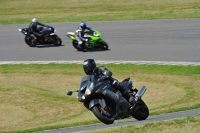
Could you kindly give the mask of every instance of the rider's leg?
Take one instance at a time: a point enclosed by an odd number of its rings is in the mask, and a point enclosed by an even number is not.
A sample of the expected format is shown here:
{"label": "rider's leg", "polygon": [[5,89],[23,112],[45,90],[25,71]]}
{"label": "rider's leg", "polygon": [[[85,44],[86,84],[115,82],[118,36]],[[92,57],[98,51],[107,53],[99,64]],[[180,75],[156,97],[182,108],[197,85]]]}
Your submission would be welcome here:
{"label": "rider's leg", "polygon": [[113,78],[111,80],[110,78],[111,85],[115,88],[119,90],[120,90],[120,93],[121,91],[123,96],[128,102],[132,103],[134,99],[134,96],[129,93],[129,89],[132,88],[132,84],[133,83],[129,84],[128,85],[129,81],[126,81],[120,82],[117,80]]}
{"label": "rider's leg", "polygon": [[78,37],[76,37],[77,42],[78,40],[78,45],[77,46],[78,48],[82,48],[82,43],[83,43],[81,39]]}

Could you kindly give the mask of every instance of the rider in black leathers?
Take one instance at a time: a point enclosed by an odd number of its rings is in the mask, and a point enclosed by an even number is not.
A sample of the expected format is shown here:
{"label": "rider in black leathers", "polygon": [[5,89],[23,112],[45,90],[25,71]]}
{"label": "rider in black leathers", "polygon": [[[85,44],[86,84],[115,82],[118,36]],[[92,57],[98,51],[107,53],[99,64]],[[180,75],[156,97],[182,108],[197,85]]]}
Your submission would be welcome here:
{"label": "rider in black leathers", "polygon": [[130,93],[129,94],[127,89],[123,87],[122,83],[121,83],[116,79],[112,78],[112,72],[110,71],[105,67],[104,66],[96,67],[96,63],[95,63],[94,59],[87,59],[83,62],[83,66],[84,72],[88,75],[94,75],[95,77],[98,81],[102,81],[106,79],[108,79],[115,90],[116,89],[117,89],[121,91],[123,96],[131,103],[133,102],[134,98]]}
{"label": "rider in black leathers", "polygon": [[33,18],[32,21],[29,26],[29,30],[33,35],[34,33],[35,39],[32,40],[32,44],[35,44],[38,40],[39,38],[43,37],[43,35],[40,31],[37,26],[40,25],[41,26],[45,26],[45,24],[38,22],[39,21],[35,18]]}

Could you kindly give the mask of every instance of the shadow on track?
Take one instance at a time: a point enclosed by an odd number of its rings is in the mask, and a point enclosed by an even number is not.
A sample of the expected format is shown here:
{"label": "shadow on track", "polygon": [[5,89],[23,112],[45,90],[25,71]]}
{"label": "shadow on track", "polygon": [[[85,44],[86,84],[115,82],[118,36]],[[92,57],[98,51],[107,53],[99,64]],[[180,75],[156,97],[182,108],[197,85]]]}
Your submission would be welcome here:
{"label": "shadow on track", "polygon": [[82,51],[80,51],[76,50],[79,52],[99,52],[110,51],[110,49],[106,50],[105,50],[94,48],[90,49],[85,49]]}
{"label": "shadow on track", "polygon": [[66,45],[57,46],[50,44],[49,45],[47,44],[45,45],[36,45],[35,48],[45,48],[58,47],[64,46]]}

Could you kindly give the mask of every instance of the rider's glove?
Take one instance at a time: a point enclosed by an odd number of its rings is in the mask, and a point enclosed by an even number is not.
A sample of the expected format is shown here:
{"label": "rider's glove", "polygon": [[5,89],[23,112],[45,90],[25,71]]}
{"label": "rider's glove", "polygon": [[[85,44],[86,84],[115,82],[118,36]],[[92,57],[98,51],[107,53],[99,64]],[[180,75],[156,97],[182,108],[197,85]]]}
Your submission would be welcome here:
{"label": "rider's glove", "polygon": [[120,88],[123,88],[123,86],[121,82],[120,82],[116,79],[115,78],[112,82],[112,86],[122,89]]}
{"label": "rider's glove", "polygon": [[118,86],[119,83],[117,79],[114,79],[112,83],[113,86]]}

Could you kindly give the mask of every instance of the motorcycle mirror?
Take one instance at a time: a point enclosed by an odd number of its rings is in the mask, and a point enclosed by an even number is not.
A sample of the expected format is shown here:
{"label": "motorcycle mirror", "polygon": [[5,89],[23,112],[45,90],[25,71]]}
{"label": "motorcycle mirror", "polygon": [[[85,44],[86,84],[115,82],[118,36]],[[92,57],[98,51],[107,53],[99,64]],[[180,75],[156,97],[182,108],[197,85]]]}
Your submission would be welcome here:
{"label": "motorcycle mirror", "polygon": [[71,91],[69,91],[68,90],[67,95],[71,96],[73,92]]}

